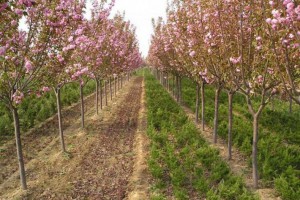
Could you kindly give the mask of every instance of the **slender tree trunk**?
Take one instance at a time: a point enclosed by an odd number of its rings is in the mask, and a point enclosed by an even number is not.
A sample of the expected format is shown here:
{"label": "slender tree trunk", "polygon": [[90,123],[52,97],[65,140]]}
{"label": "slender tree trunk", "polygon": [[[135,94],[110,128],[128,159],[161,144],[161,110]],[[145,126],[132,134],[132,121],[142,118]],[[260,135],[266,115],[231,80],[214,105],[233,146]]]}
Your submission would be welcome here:
{"label": "slender tree trunk", "polygon": [[84,120],[84,110],[85,112],[84,107],[84,98],[83,91],[83,87],[84,86],[80,85],[80,92],[81,106],[81,127],[84,128],[85,127]]}
{"label": "slender tree trunk", "polygon": [[201,123],[202,131],[206,130],[205,129],[205,83],[203,79],[201,87]]}
{"label": "slender tree trunk", "polygon": [[200,97],[200,85],[197,81],[196,96],[196,107],[195,118],[195,122],[198,123],[199,115],[199,111]]}
{"label": "slender tree trunk", "polygon": [[99,112],[99,104],[98,106],[99,102],[99,81],[100,80],[96,79],[96,103],[95,101],[96,107],[96,113],[98,116]]}
{"label": "slender tree trunk", "polygon": [[118,75],[117,79],[118,91],[120,88],[120,79],[119,81],[120,77]]}
{"label": "slender tree trunk", "polygon": [[114,76],[114,94],[116,97],[117,87],[116,82],[116,78]]}
{"label": "slender tree trunk", "polygon": [[167,83],[166,81],[168,90],[170,93],[170,87],[169,78],[169,74],[167,72],[167,80],[166,78]]}
{"label": "slender tree trunk", "polygon": [[230,91],[228,93],[228,160],[231,160],[232,158],[232,132],[233,116],[233,97],[234,93]]}
{"label": "slender tree trunk", "polygon": [[104,81],[105,85],[105,93],[104,91],[105,95],[105,104],[107,107],[108,104],[108,100],[107,95],[108,97],[107,90],[107,80]]}
{"label": "slender tree trunk", "polygon": [[24,161],[23,156],[21,140],[20,131],[20,126],[19,115],[17,109],[18,108],[12,107],[11,109],[13,116],[14,122],[15,136],[16,142],[17,154],[19,166],[20,178],[22,189],[26,190],[27,188],[26,178]]}
{"label": "slender tree trunk", "polygon": [[274,101],[274,97],[272,97],[271,100],[271,110],[274,111],[275,109]]}
{"label": "slender tree trunk", "polygon": [[289,112],[291,115],[292,111],[292,104],[293,102],[291,97],[289,97]]}
{"label": "slender tree trunk", "polygon": [[213,138],[214,143],[217,143],[217,139],[218,125],[219,108],[219,99],[221,90],[220,86],[218,86],[215,92],[215,104],[214,119],[214,123]]}
{"label": "slender tree trunk", "polygon": [[110,94],[110,98],[112,101],[112,94],[113,96],[112,91],[112,87],[111,78],[109,78],[109,82]]}
{"label": "slender tree trunk", "polygon": [[101,80],[99,81],[100,85],[100,107],[102,111],[103,108],[103,94],[102,81]]}
{"label": "slender tree trunk", "polygon": [[123,76],[120,77],[121,81],[121,89],[123,86]]}
{"label": "slender tree trunk", "polygon": [[180,98],[180,97],[179,94],[180,96],[179,91],[179,78],[180,77],[176,76],[176,92],[177,98],[177,102],[179,102]]}
{"label": "slender tree trunk", "polygon": [[252,153],[252,160],[253,178],[254,188],[257,189],[258,187],[258,178],[259,180],[258,173],[257,158],[257,154],[258,136],[258,123],[259,115],[257,114],[256,113],[253,117],[253,136]]}
{"label": "slender tree trunk", "polygon": [[176,87],[175,80],[175,76],[174,74],[172,78],[173,90],[173,95],[175,98],[175,87],[176,89],[175,85]]}
{"label": "slender tree trunk", "polygon": [[59,134],[62,150],[64,152],[66,152],[64,138],[62,126],[62,122],[61,105],[61,92],[60,88],[56,88],[58,89],[55,89],[56,98],[57,108],[58,121],[59,129]]}
{"label": "slender tree trunk", "polygon": [[129,73],[127,73],[127,80],[129,83]]}
{"label": "slender tree trunk", "polygon": [[183,78],[179,77],[179,103],[182,104],[183,103],[182,92],[182,79]]}

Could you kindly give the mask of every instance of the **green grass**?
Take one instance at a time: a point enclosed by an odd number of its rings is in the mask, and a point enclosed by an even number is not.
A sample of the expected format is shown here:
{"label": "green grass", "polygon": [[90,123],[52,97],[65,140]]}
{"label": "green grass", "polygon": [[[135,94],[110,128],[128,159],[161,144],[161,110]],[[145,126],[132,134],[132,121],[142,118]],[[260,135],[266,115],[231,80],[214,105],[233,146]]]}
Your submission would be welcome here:
{"label": "green grass", "polygon": [[[258,162],[259,164],[259,174],[264,184],[274,186],[283,199],[298,199],[300,195],[300,111],[300,107],[296,105],[293,106],[294,111],[292,114],[288,113],[288,103],[276,99],[274,112],[268,105],[263,112],[259,124]],[[233,103],[234,111],[240,114],[234,116],[233,129],[233,141],[234,145],[248,157],[249,168],[251,164],[252,126],[252,118],[248,111],[244,95],[239,94],[235,94]],[[219,128],[218,133],[219,137],[227,140],[228,102],[227,94],[222,91],[220,98]],[[195,112],[196,90],[196,85],[191,80],[184,78],[182,84],[183,103]],[[206,122],[209,126],[213,127],[214,103],[214,88],[211,86],[206,86],[205,93],[206,102],[205,103],[206,108],[205,113]],[[257,106],[259,101],[257,100],[253,102]]]}
{"label": "green grass", "polygon": [[[40,98],[35,97],[37,96],[28,97],[23,101],[19,107],[20,120],[22,133],[23,132],[33,127],[37,124],[43,121],[52,116],[56,113],[56,98],[54,92],[51,91]],[[1,102],[0,105],[0,141],[5,141],[5,140],[13,137],[14,131],[13,124],[13,120],[11,114],[5,107]],[[63,107],[68,106],[78,101],[80,97],[79,89],[79,85],[76,83],[71,83],[62,88],[61,95],[61,101]],[[95,82],[90,80],[84,88],[84,95],[88,95],[95,91]]]}
{"label": "green grass", "polygon": [[196,193],[198,197],[209,199],[226,199],[230,200],[239,199],[257,199],[251,192],[247,190],[241,178],[235,175],[230,171],[229,167],[221,158],[218,151],[210,147],[201,136],[194,124],[190,121],[184,112],[157,81],[146,70],[146,78],[147,113],[148,125],[147,132],[151,141],[151,145],[149,163],[149,169],[155,180],[155,184],[153,188],[153,199],[165,199],[169,196],[167,189],[171,191],[171,195],[177,199],[190,199],[192,193]]}

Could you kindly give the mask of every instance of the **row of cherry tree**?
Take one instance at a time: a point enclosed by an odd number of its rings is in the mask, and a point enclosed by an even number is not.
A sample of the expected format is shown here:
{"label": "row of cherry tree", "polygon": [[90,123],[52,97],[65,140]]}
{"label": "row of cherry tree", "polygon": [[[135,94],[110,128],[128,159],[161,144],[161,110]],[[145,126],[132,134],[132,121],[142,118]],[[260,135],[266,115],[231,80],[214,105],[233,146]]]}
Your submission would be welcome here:
{"label": "row of cherry tree", "polygon": [[[275,94],[282,93],[289,96],[296,103],[300,105],[300,3],[296,0],[179,0],[174,0],[167,10],[167,22],[160,19],[153,25],[155,30],[147,60],[154,67],[164,72],[168,72],[180,77],[187,76],[197,82],[199,98],[199,87],[202,86],[202,113],[204,109],[204,84],[211,84],[215,86],[215,107],[213,136],[216,143],[217,138],[219,98],[222,89],[227,90],[229,102],[229,128],[228,132],[229,150],[228,157],[231,158],[232,101],[234,94],[239,91],[245,95],[248,107],[253,119],[253,135],[252,160],[254,187],[258,187],[257,152],[259,118],[264,108]],[[253,103],[254,98],[260,98],[259,106]],[[202,114],[202,124],[204,124],[204,118]]]}
{"label": "row of cherry tree", "polygon": [[[20,125],[18,111],[18,106],[26,96],[31,95],[39,96],[53,89],[56,95],[59,124],[59,134],[63,151],[66,151],[63,136],[60,96],[61,88],[69,82],[79,82],[81,97],[83,106],[83,88],[87,81],[94,79],[97,84],[97,115],[98,113],[98,93],[101,80],[115,78],[131,71],[141,65],[142,61],[135,34],[135,28],[120,15],[116,15],[113,19],[108,18],[115,2],[93,1],[92,17],[89,21],[83,17],[85,6],[85,0],[12,0],[8,1],[0,1],[0,99],[13,114],[17,152],[19,164],[21,184],[23,189],[27,189],[20,135]],[[24,31],[20,30],[19,23],[21,19],[25,19],[28,30]],[[82,126],[84,126],[84,109],[82,105]]]}

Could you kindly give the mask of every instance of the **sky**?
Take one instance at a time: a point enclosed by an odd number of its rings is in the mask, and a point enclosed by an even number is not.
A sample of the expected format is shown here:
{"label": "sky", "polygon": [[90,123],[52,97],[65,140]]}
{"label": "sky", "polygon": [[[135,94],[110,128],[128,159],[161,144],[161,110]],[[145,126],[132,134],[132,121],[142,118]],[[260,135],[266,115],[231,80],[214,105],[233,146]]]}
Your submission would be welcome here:
{"label": "sky", "polygon": [[[139,42],[139,46],[143,56],[145,57],[147,56],[150,44],[151,35],[153,32],[152,21],[151,23],[152,18],[157,19],[158,17],[162,17],[166,19],[167,0],[116,0],[116,3],[112,11],[112,17],[118,12],[123,13],[125,10],[125,20],[129,20],[136,28],[136,32],[137,38]],[[91,18],[90,10],[92,6],[92,0],[87,0],[85,17],[88,19]],[[25,18],[23,17],[20,22],[19,29],[24,30],[28,30],[28,28],[25,24]]]}
{"label": "sky", "polygon": [[[112,16],[118,12],[123,13],[125,10],[125,20],[129,20],[136,28],[137,38],[139,42],[140,50],[145,58],[147,56],[150,44],[151,34],[153,33],[153,29],[151,20],[152,18],[156,19],[159,17],[163,17],[165,20],[166,16],[167,0],[116,0],[116,4],[112,11]],[[87,17],[89,17],[89,10],[91,6],[91,0],[87,0]]]}

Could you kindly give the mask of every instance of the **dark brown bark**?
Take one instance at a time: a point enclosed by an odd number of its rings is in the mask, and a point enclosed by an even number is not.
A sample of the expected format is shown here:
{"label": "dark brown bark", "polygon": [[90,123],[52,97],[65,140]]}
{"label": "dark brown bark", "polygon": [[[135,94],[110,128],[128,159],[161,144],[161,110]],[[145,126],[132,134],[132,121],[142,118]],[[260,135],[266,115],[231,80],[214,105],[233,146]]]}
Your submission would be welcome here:
{"label": "dark brown bark", "polygon": [[253,136],[252,153],[252,160],[253,178],[254,189],[258,188],[258,179],[259,181],[258,172],[257,157],[257,153],[258,135],[258,123],[259,115],[257,114],[256,113],[253,117]]}
{"label": "dark brown bark", "polygon": [[117,88],[116,81],[117,83],[116,78],[115,76],[114,81],[114,94],[116,97]]}
{"label": "dark brown bark", "polygon": [[182,79],[183,78],[179,77],[179,101],[181,105],[183,103],[182,92]]}
{"label": "dark brown bark", "polygon": [[206,130],[205,129],[205,83],[206,82],[202,81],[201,90],[201,123],[202,131]]}
{"label": "dark brown bark", "polygon": [[291,97],[289,97],[289,112],[291,115],[292,111],[292,105],[293,101]]}
{"label": "dark brown bark", "polygon": [[200,85],[197,81],[196,94],[196,105],[195,118],[195,122],[198,123],[199,119],[199,111],[200,97]]}
{"label": "dark brown bark", "polygon": [[169,93],[170,91],[170,85],[169,78],[169,74],[167,72],[167,80],[166,78],[167,82],[167,86]]}
{"label": "dark brown bark", "polygon": [[105,99],[105,103],[106,107],[108,104],[108,100],[107,87],[107,80],[104,81],[105,85],[105,90],[104,88],[105,92],[104,90]]}
{"label": "dark brown bark", "polygon": [[110,96],[111,101],[112,99],[112,94],[113,96],[112,91],[112,87],[111,78],[109,78],[109,82]]}
{"label": "dark brown bark", "polygon": [[85,112],[84,107],[84,98],[83,91],[83,87],[84,86],[80,85],[80,92],[81,106],[81,127],[84,128],[85,127],[84,118],[84,110]]}
{"label": "dark brown bark", "polygon": [[100,107],[102,111],[103,108],[103,94],[102,81],[101,80],[99,81],[100,85]]}
{"label": "dark brown bark", "polygon": [[180,98],[179,94],[180,96],[179,91],[179,78],[180,77],[176,76],[176,93],[177,99],[176,97],[178,103],[180,99]]}
{"label": "dark brown bark", "polygon": [[13,116],[15,133],[16,145],[17,151],[17,155],[19,166],[20,179],[21,183],[22,189],[26,190],[27,188],[26,178],[24,161],[23,156],[21,140],[20,131],[20,126],[19,115],[17,109],[13,105],[11,109]]}
{"label": "dark brown bark", "polygon": [[62,121],[61,104],[61,92],[60,88],[56,88],[58,89],[55,89],[55,91],[57,107],[58,122],[59,128],[59,134],[61,145],[62,151],[65,152],[66,152],[65,146],[64,137],[62,126]]}
{"label": "dark brown bark", "polygon": [[123,76],[120,77],[121,81],[121,89],[123,86]]}
{"label": "dark brown bark", "polygon": [[219,109],[219,100],[221,89],[219,85],[215,91],[215,103],[214,118],[214,124],[213,135],[213,139],[214,143],[217,143],[217,139],[218,125]]}
{"label": "dark brown bark", "polygon": [[100,80],[96,79],[96,103],[95,101],[96,107],[96,113],[98,116],[99,112],[99,81]]}
{"label": "dark brown bark", "polygon": [[232,133],[233,117],[233,97],[234,93],[230,91],[228,93],[228,160],[231,160],[232,158]]}
{"label": "dark brown bark", "polygon": [[176,87],[175,80],[175,75],[172,76],[172,80],[173,90],[172,88],[173,92],[173,96],[175,97],[175,91]]}

